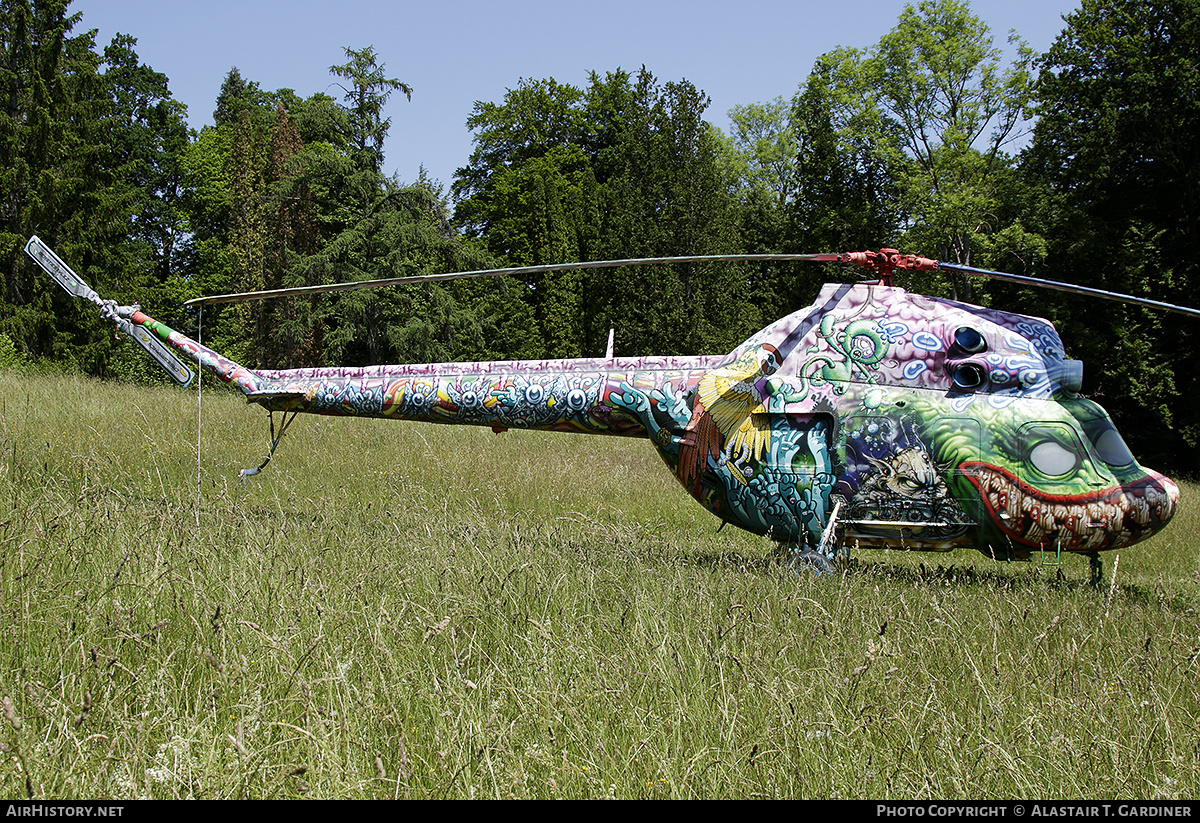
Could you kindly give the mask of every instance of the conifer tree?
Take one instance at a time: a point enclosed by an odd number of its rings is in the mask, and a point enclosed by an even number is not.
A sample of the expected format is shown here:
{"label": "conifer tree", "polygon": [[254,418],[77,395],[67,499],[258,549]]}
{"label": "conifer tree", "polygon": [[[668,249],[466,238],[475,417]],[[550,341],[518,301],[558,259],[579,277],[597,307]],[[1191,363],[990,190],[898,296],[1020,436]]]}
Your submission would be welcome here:
{"label": "conifer tree", "polygon": [[181,233],[176,210],[180,181],[174,161],[187,139],[182,106],[170,99],[165,77],[138,62],[134,38],[119,34],[100,56],[95,49],[94,33],[72,34],[80,19],[64,0],[0,0],[0,86],[5,102],[0,108],[0,330],[28,354],[71,362],[91,373],[104,374],[112,370],[112,334],[92,309],[70,299],[27,262],[21,248],[31,234],[38,234],[74,265],[98,289],[118,300],[133,302],[152,288],[176,289],[169,281]]}
{"label": "conifer tree", "polygon": [[[1196,137],[1200,124],[1200,3],[1195,0],[1087,0],[1066,19],[1067,26],[1040,62],[1038,120],[1033,144],[1024,157],[1023,177],[1028,205],[1026,219],[1043,227],[1049,240],[1048,276],[1168,302],[1196,305],[1194,284],[1200,276],[1200,154]],[[1042,299],[1043,311],[1051,314],[1087,365],[1085,388],[1119,420],[1139,421],[1121,429],[1138,459],[1163,470],[1190,470],[1200,458],[1200,376],[1192,366],[1200,339],[1195,320],[1136,308],[1076,299]]]}

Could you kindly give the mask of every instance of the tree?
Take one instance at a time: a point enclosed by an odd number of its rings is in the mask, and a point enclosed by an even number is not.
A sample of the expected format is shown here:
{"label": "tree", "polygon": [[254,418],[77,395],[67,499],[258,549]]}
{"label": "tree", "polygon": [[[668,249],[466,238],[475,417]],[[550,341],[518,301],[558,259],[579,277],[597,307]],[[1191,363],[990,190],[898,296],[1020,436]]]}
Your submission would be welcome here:
{"label": "tree", "polygon": [[[593,78],[590,94],[604,101],[618,101],[622,108],[606,116],[620,127],[611,131],[616,141],[598,157],[608,175],[597,177],[602,186],[602,222],[598,251],[607,258],[686,256],[725,253],[737,244],[736,204],[728,188],[720,144],[711,126],[702,118],[710,99],[688,81],[660,83],[643,67],[634,79],[621,72]],[[647,353],[681,354],[729,350],[753,330],[761,319],[745,287],[746,276],[739,266],[682,264],[593,275],[586,280],[586,302],[589,307],[588,346],[598,349],[611,326],[617,330],[619,340],[628,341]]]}
{"label": "tree", "polygon": [[[208,291],[273,289],[486,266],[491,261],[455,237],[439,193],[426,183],[407,186],[382,175],[383,149],[390,122],[382,113],[390,93],[410,87],[389,77],[370,48],[345,50],[348,62],[330,70],[344,81],[342,102],[320,93],[302,100],[290,88],[267,93],[232,69],[218,99],[217,125],[203,130],[185,154],[189,186],[187,200],[193,250],[191,276]],[[204,318],[207,339],[250,365],[316,366],[329,362],[350,364],[466,356],[525,343],[478,311],[471,286],[454,284],[420,292],[397,289],[249,303],[217,310]]]}
{"label": "tree", "polygon": [[[290,161],[291,176],[273,181],[272,201],[302,196],[317,232],[308,252],[296,246],[280,259],[289,261],[282,272],[282,285],[292,286],[488,267],[490,259],[455,235],[439,193],[427,184],[405,185],[382,175],[383,147],[392,121],[383,116],[384,105],[396,89],[410,95],[410,87],[388,76],[371,47],[346,50],[347,64],[331,67],[331,72],[345,80],[343,103],[339,106],[318,95],[295,107],[297,136],[307,132],[317,138]],[[456,283],[417,289],[342,292],[319,300],[312,310],[300,314],[320,338],[322,361],[350,363],[411,362],[478,356],[481,352],[502,351],[511,341],[486,312],[496,309],[495,302],[482,309],[475,290],[495,285]],[[279,100],[293,103],[291,92],[279,92]],[[287,333],[293,343],[300,339],[296,332]]]}
{"label": "tree", "polygon": [[[318,249],[317,215],[301,161],[304,145],[296,125],[279,103],[272,129],[267,169],[271,187],[266,218],[265,270],[268,274],[267,288],[280,288],[289,285],[310,285],[304,282],[295,283],[287,276],[304,256],[314,254]],[[288,297],[264,307],[264,327],[269,330],[261,344],[266,353],[266,360],[289,368],[318,363],[322,347],[323,326],[311,310],[311,302]]]}
{"label": "tree", "polygon": [[[1193,284],[1200,274],[1200,149],[1194,137],[1200,130],[1200,3],[1195,0],[1085,0],[1040,63],[1037,127],[1022,167],[1026,184],[1040,193],[1029,213],[1044,225],[1050,246],[1047,268],[1061,279],[1170,302],[1194,303]],[[1123,429],[1134,451],[1156,466],[1192,469],[1200,455],[1200,411],[1191,400],[1200,394],[1200,378],[1190,366],[1197,350],[1198,333],[1194,321],[1106,304],[1103,313],[1077,301],[1055,301],[1066,339],[1076,341],[1089,363],[1089,389],[1120,420],[1142,420],[1142,427]]]}
{"label": "tree", "polygon": [[734,172],[744,183],[747,198],[764,197],[777,211],[781,211],[796,197],[798,144],[796,131],[792,127],[791,106],[780,96],[770,103],[736,106],[728,112],[733,150],[739,166]]}
{"label": "tree", "polygon": [[788,239],[798,248],[832,251],[874,247],[896,243],[901,226],[897,180],[904,174],[907,161],[903,152],[899,126],[874,104],[876,95],[869,85],[870,74],[861,70],[861,53],[841,48],[820,57],[791,104],[791,121],[797,147],[796,196],[788,207]]}
{"label": "tree", "polygon": [[894,177],[906,247],[958,263],[987,265],[995,256],[1015,246],[1035,246],[1038,242],[1003,213],[1002,193],[1012,177],[1013,162],[1006,149],[1017,136],[1030,100],[1032,52],[1014,34],[1009,39],[1017,48],[1017,59],[1006,68],[987,27],[961,0],[926,0],[904,8],[895,28],[865,53],[842,49],[821,60],[806,92],[815,93],[814,82],[824,86],[816,96],[843,109],[851,101],[866,101],[852,117],[853,128],[840,131],[839,137],[850,135],[857,146],[870,145],[875,157],[866,166],[885,169]]}
{"label": "tree", "polygon": [[385,66],[379,62],[372,46],[359,49],[344,48],[348,63],[330,67],[330,72],[347,80],[350,87],[343,86],[349,123],[349,137],[358,152],[356,162],[377,172],[383,168],[383,146],[391,124],[390,118],[383,117],[383,110],[392,93],[399,90],[411,101],[412,88],[396,79],[386,77]]}
{"label": "tree", "polygon": [[29,354],[66,361],[94,374],[108,374],[116,363],[111,330],[91,308],[70,299],[26,262],[21,250],[26,239],[35,232],[59,251],[101,292],[126,304],[147,296],[150,289],[176,290],[178,284],[170,276],[181,235],[176,205],[180,192],[176,159],[187,139],[182,107],[170,98],[164,77],[138,61],[133,38],[119,33],[101,56],[95,51],[94,32],[71,35],[81,16],[68,14],[69,3],[50,0],[0,0],[0,81],[5,103],[0,112],[0,330]]}
{"label": "tree", "polygon": [[[635,76],[623,71],[592,75],[585,91],[549,80],[526,80],[507,93],[503,104],[478,104],[471,120],[476,147],[469,164],[455,175],[456,218],[469,234],[487,239],[489,249],[515,263],[528,263],[728,252],[737,243],[735,209],[722,159],[724,150],[713,128],[702,118],[709,99],[687,81],[661,84],[644,68]],[[738,342],[750,329],[747,293],[734,287],[740,277],[734,267],[677,266],[583,274],[561,273],[528,279],[527,297],[536,310],[548,355],[569,356],[603,351],[609,328],[616,328],[618,344],[630,351],[663,353],[720,350]]]}
{"label": "tree", "polygon": [[[584,91],[549,80],[522,79],[517,88],[508,90],[502,104],[478,102],[467,125],[475,131],[475,148],[467,165],[457,172],[453,190],[457,199],[456,221],[468,235],[483,239],[489,251],[513,265],[532,265],[595,259],[600,217],[599,187],[595,174],[595,128],[588,118]],[[523,295],[536,314],[543,357],[580,357],[587,351],[583,274],[563,271],[525,278]]]}
{"label": "tree", "polygon": [[26,264],[20,249],[31,233],[40,232],[52,241],[79,240],[63,229],[75,199],[87,182],[87,142],[81,139],[80,126],[96,128],[99,114],[97,63],[91,35],[69,36],[80,15],[67,15],[68,2],[34,2],[30,0],[4,0],[0,5],[0,83],[5,99],[0,111],[0,267],[3,273],[3,329],[23,350],[46,355],[65,342],[56,330],[49,292]]}
{"label": "tree", "polygon": [[245,80],[235,65],[227,74],[220,89],[213,114],[214,123],[216,127],[236,125],[242,118],[243,114],[247,114],[261,124],[269,118],[271,96],[263,92],[257,82]]}
{"label": "tree", "polygon": [[[581,148],[590,161],[596,150],[589,146],[588,124],[583,109],[583,92],[572,86],[561,84],[551,78],[542,80],[522,79],[516,88],[507,90],[502,104],[477,101],[466,125],[473,133],[474,148],[467,164],[456,171],[451,193],[456,203],[455,220],[471,237],[489,237],[492,223],[503,216],[503,209],[492,202],[489,195],[494,188],[496,174],[506,169],[519,170],[526,162],[542,157],[555,150],[575,146]],[[492,249],[495,253],[506,254],[502,249]]]}
{"label": "tree", "polygon": [[[728,146],[733,158],[727,163],[738,195],[743,248],[756,252],[839,251],[898,243],[899,221],[897,178],[903,170],[904,157],[895,126],[876,105],[860,51],[839,48],[820,57],[790,103],[778,99],[771,104],[737,107],[729,113],[734,130]],[[817,267],[763,262],[755,268],[752,287],[754,300],[768,318],[781,316],[809,304],[827,274]]]}
{"label": "tree", "polygon": [[867,69],[884,111],[898,126],[900,139],[911,164],[903,182],[906,205],[914,222],[909,234],[922,248],[942,248],[941,257],[970,265],[974,246],[988,247],[990,238],[1006,227],[995,225],[997,209],[997,179],[1011,167],[1005,149],[1015,135],[1030,100],[1032,51],[1013,34],[1009,39],[1018,49],[1017,61],[1006,69],[984,22],[971,14],[966,2],[925,0],[916,8],[907,5],[895,28],[878,43]]}
{"label": "tree", "polygon": [[185,239],[179,204],[183,193],[180,158],[189,141],[185,106],[171,97],[166,76],[139,62],[135,49],[137,41],[130,36],[119,33],[103,51],[103,76],[114,104],[107,118],[109,158],[106,164],[112,171],[110,186],[129,192],[134,199],[123,207],[133,214],[129,242],[152,255],[154,280],[160,285],[177,273],[176,254]]}

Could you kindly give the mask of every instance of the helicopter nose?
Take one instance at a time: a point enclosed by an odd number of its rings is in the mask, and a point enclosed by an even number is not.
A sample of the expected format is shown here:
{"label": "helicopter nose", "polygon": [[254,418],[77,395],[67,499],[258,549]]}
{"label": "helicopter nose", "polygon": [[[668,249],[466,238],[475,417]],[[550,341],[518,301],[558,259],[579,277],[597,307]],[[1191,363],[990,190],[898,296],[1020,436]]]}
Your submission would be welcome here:
{"label": "helicopter nose", "polygon": [[1167,497],[1166,512],[1163,518],[1163,526],[1171,519],[1178,507],[1180,499],[1180,490],[1177,484],[1169,478],[1164,476],[1160,479],[1163,490]]}
{"label": "helicopter nose", "polygon": [[[1180,487],[1171,479],[1153,470],[1146,470],[1146,477],[1138,483],[1122,487],[1125,515],[1119,528],[1123,532],[1128,530],[1137,535],[1132,543],[1158,532],[1168,524],[1176,512],[1180,498]],[[1118,543],[1127,541],[1118,539]]]}

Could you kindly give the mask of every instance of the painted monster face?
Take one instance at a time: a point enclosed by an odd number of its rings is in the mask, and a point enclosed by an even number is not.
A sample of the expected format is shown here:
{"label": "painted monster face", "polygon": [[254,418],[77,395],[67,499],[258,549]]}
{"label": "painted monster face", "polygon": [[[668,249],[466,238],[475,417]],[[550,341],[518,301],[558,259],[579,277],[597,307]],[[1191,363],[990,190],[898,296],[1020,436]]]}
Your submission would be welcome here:
{"label": "painted monster face", "polygon": [[1058,419],[1017,421],[1011,437],[993,437],[991,453],[1001,459],[968,461],[962,465],[963,474],[976,487],[992,530],[992,539],[1016,548],[1089,552],[1117,548],[1141,541],[1163,528],[1173,516],[1179,500],[1179,489],[1169,478],[1139,466],[1105,412],[1099,406],[1079,397],[1044,403],[1030,410],[1037,416]]}

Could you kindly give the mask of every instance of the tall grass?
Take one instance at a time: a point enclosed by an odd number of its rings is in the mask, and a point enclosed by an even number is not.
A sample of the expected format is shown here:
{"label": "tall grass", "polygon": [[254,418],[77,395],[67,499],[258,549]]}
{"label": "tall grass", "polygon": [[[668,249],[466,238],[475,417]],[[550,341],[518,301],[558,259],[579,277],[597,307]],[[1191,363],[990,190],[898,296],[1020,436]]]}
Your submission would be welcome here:
{"label": "tall grass", "polygon": [[863,552],[832,577],[794,573],[759,538],[725,529],[686,497],[646,443],[632,440],[317,418],[298,419],[267,470],[241,485],[236,470],[259,464],[268,445],[266,413],[229,394],[206,392],[198,463],[195,394],[70,378],[0,374],[0,795],[13,798],[440,797],[1195,797],[1200,791],[1200,570],[1195,485],[1185,484],[1182,511],[1164,535],[1106,558],[1103,585],[1090,586],[1087,561],[998,565],[981,556]]}

